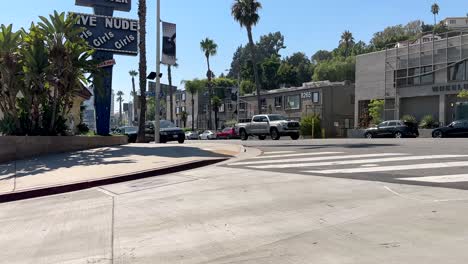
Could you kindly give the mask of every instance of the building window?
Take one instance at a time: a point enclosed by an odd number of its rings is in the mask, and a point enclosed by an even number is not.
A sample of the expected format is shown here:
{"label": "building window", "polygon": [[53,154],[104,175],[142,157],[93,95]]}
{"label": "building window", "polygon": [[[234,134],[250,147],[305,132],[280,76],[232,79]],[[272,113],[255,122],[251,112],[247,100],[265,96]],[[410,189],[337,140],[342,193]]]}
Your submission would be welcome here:
{"label": "building window", "polygon": [[282,108],[283,104],[283,98],[282,96],[279,96],[275,97],[275,107],[278,108]]}
{"label": "building window", "polygon": [[319,103],[320,101],[320,96],[319,92],[314,92],[312,95],[313,104],[314,103]]}
{"label": "building window", "polygon": [[186,93],[182,93],[181,97],[182,101],[186,101]]}
{"label": "building window", "polygon": [[[434,78],[433,67],[431,66],[425,66],[427,67],[422,67],[421,70],[423,75],[421,77],[421,84],[433,84],[434,82]],[[425,74],[426,73],[428,74]]]}
{"label": "building window", "polygon": [[290,96],[287,96],[286,99],[286,108],[290,110],[299,110],[300,108],[300,95],[294,95]]}
{"label": "building window", "polygon": [[465,79],[465,67],[466,62],[462,62],[460,63],[449,65],[448,70],[448,80],[451,81],[461,81]]}
{"label": "building window", "polygon": [[448,22],[452,25],[457,24],[456,21],[457,20],[451,20]]}
{"label": "building window", "polygon": [[263,110],[267,109],[267,102],[266,98],[262,98],[261,101],[261,107]]}
{"label": "building window", "polygon": [[208,106],[209,105],[205,104],[203,106],[203,111],[204,113],[208,112]]}
{"label": "building window", "polygon": [[184,112],[186,112],[186,108],[187,107],[183,106],[181,111]]}
{"label": "building window", "polygon": [[232,112],[233,110],[233,106],[232,101],[227,101],[226,105],[227,107],[227,111]]}
{"label": "building window", "polygon": [[176,107],[176,114],[180,114],[180,107]]}
{"label": "building window", "polygon": [[239,105],[239,111],[241,112],[245,112],[246,110],[246,103],[244,102],[240,102]]}
{"label": "building window", "polygon": [[219,112],[221,113],[225,112],[225,104],[221,104],[221,106],[219,108]]}

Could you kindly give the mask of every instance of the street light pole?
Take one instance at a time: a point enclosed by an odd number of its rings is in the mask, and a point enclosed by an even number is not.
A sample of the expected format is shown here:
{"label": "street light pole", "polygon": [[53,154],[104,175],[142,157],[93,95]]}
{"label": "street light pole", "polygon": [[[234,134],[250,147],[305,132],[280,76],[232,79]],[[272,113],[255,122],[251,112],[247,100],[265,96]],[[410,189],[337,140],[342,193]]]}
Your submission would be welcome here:
{"label": "street light pole", "polygon": [[157,48],[156,55],[156,80],[155,103],[155,144],[160,143],[160,100],[159,96],[161,88],[161,84],[160,75],[161,71],[160,67],[161,57],[161,32],[160,5],[160,0],[157,0],[157,20],[156,24],[157,28],[157,33],[156,50]]}

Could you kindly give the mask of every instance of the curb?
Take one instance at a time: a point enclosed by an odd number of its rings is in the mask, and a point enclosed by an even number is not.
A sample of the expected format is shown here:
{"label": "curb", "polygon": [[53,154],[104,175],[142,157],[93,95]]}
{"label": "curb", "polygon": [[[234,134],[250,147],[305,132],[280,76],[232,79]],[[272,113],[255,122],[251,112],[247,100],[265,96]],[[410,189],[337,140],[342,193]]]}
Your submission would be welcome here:
{"label": "curb", "polygon": [[106,185],[119,183],[141,179],[165,175],[198,168],[216,164],[228,160],[228,158],[219,158],[217,159],[210,159],[184,163],[169,167],[164,167],[156,169],[137,172],[137,173],[122,175],[81,182],[77,182],[63,185],[40,188],[24,190],[10,193],[0,194],[0,204],[4,203],[35,198],[54,195],[83,190]]}

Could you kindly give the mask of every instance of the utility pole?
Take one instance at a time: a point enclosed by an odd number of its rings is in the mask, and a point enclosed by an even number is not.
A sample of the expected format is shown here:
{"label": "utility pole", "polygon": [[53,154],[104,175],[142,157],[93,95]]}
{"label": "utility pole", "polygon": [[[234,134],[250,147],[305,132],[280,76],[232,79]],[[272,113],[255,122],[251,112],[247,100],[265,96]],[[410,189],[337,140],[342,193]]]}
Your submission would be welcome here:
{"label": "utility pole", "polygon": [[160,0],[157,0],[157,23],[156,21],[157,27],[157,34],[156,38],[157,38],[156,44],[157,48],[156,55],[156,81],[155,102],[155,144],[160,143],[160,98],[159,98],[161,87],[161,82],[160,78],[161,74],[161,30],[160,7]]}

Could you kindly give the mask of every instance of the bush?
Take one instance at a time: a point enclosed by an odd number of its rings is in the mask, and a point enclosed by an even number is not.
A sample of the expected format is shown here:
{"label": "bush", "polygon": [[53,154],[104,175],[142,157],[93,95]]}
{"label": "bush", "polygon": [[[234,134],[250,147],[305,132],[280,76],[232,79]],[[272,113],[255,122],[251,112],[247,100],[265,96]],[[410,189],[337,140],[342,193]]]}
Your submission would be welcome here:
{"label": "bush", "polygon": [[79,134],[88,134],[88,133],[90,130],[87,124],[82,123],[78,125],[77,128]]}
{"label": "bush", "polygon": [[370,104],[369,105],[369,114],[372,119],[371,120],[372,124],[376,125],[382,122],[382,117],[384,109],[384,100],[371,100]]}
{"label": "bush", "polygon": [[410,123],[417,124],[417,121],[415,117],[411,115],[404,115],[402,118],[402,120]]}
{"label": "bush", "polygon": [[431,115],[426,115],[426,117],[425,115],[421,121],[420,126],[420,127],[424,129],[429,129],[436,128],[438,125],[439,124],[435,121],[433,116]]}
{"label": "bush", "polygon": [[301,123],[301,135],[306,136],[312,136],[312,127],[314,127],[314,138],[322,138],[321,120],[319,116],[317,115],[309,115],[301,119],[300,125]]}

